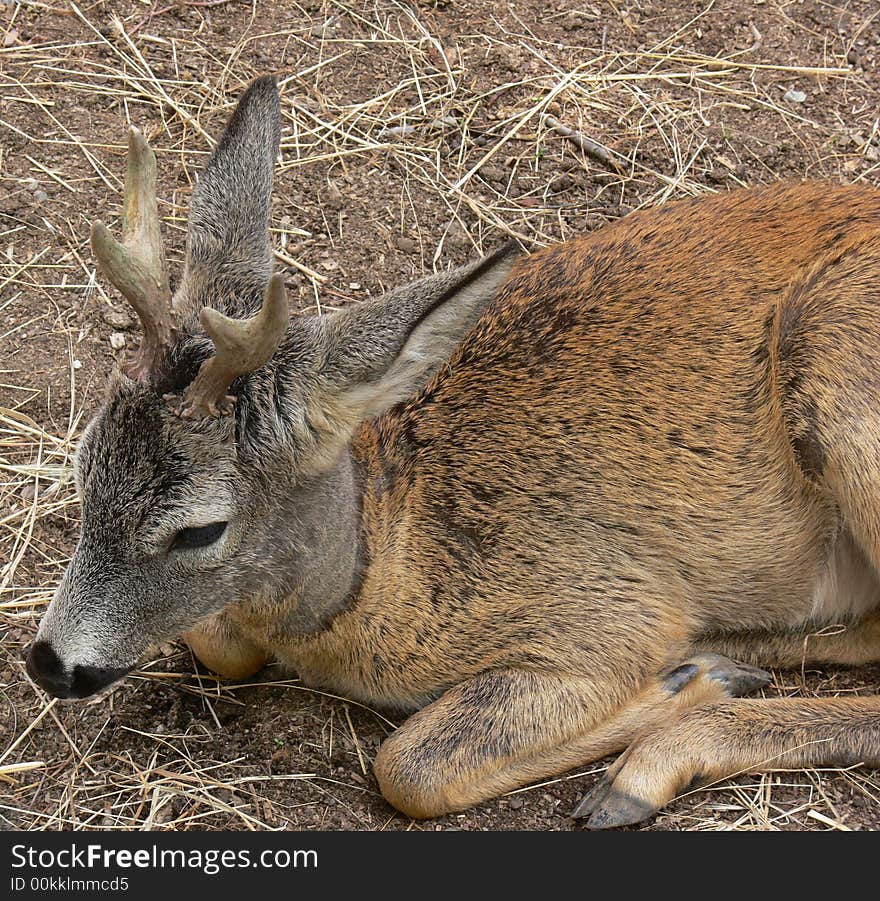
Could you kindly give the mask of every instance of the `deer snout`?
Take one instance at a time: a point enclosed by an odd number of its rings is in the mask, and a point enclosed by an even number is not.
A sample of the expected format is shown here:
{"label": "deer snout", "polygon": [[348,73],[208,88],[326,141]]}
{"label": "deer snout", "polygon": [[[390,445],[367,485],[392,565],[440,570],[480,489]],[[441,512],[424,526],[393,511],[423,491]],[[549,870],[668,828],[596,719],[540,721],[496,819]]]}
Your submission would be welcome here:
{"label": "deer snout", "polygon": [[31,645],[26,656],[26,666],[28,673],[35,682],[49,694],[60,699],[74,698],[78,699],[87,697],[105,688],[129,672],[129,668],[105,668],[86,665],[77,665],[67,668],[50,643],[45,640],[38,640]]}

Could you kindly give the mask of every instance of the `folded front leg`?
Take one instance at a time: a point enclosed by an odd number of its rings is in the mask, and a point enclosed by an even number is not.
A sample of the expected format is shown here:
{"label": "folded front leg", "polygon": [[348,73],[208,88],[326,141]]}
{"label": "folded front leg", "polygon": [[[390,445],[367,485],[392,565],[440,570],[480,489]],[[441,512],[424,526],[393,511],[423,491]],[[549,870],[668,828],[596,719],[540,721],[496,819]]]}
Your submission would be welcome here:
{"label": "folded front leg", "polygon": [[665,726],[636,740],[610,769],[601,783],[581,802],[575,814],[589,817],[588,826],[597,829],[633,824],[647,819],[683,791],[745,772],[825,766],[850,766],[862,763],[870,767],[880,767],[880,698],[733,700],[705,704],[681,712]]}
{"label": "folded front leg", "polygon": [[508,670],[484,673],[456,687],[413,716],[383,744],[373,766],[384,797],[398,809],[416,818],[434,817],[465,808],[534,781],[550,777],[623,748],[645,728],[654,728],[683,707],[748,692],[769,682],[769,674],[714,655],[700,655],[652,678],[631,697],[621,697],[619,683],[570,675]]}
{"label": "folded front leg", "polygon": [[269,655],[245,636],[226,614],[222,612],[209,618],[196,627],[186,632],[182,636],[199,661],[208,669],[227,679],[238,680],[248,678],[264,667],[269,660]]}

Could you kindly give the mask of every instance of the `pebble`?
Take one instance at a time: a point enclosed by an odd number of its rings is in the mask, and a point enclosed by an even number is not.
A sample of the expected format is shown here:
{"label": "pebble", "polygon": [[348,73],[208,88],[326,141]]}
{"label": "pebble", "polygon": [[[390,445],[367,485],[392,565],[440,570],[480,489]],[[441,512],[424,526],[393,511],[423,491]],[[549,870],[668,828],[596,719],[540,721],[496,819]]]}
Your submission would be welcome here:
{"label": "pebble", "polygon": [[107,308],[102,313],[102,319],[106,324],[119,331],[131,328],[133,324],[132,319],[128,312],[121,309]]}
{"label": "pebble", "polygon": [[551,190],[560,192],[565,191],[574,186],[575,180],[571,175],[564,173],[563,174],[556,176],[550,183]]}
{"label": "pebble", "polygon": [[788,102],[801,103],[805,102],[807,96],[805,92],[793,89],[789,89],[785,94],[783,99]]}
{"label": "pebble", "polygon": [[19,493],[22,500],[26,503],[32,503],[36,496],[37,492],[36,485],[32,482],[23,486]]}
{"label": "pebble", "polygon": [[126,339],[125,335],[119,332],[115,332],[110,335],[109,342],[112,348],[117,351],[125,348],[126,344]]}
{"label": "pebble", "polygon": [[458,223],[453,223],[449,228],[446,235],[446,241],[447,245],[454,249],[471,248],[471,242],[469,238]]}
{"label": "pebble", "polygon": [[48,200],[48,195],[44,190],[39,190],[34,193],[34,200],[38,203],[42,203]]}
{"label": "pebble", "polygon": [[524,805],[524,801],[522,797],[518,796],[513,796],[508,800],[508,804],[509,808],[513,810],[517,810],[521,809]]}
{"label": "pebble", "polygon": [[336,211],[341,209],[344,203],[344,198],[341,192],[332,182],[327,188],[322,199],[324,206],[331,210]]}
{"label": "pebble", "polygon": [[416,248],[416,243],[413,239],[406,236],[395,236],[395,244],[398,249],[406,253],[412,253]]}
{"label": "pebble", "polygon": [[486,165],[480,168],[480,175],[484,177],[487,181],[496,182],[502,182],[507,180],[507,174],[501,167],[493,165]]}

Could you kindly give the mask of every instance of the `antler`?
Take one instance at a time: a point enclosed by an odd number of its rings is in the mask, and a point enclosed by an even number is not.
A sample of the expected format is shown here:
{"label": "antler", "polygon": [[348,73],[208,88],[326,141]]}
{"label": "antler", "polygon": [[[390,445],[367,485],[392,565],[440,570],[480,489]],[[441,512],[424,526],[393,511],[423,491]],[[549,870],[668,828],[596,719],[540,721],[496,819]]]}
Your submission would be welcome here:
{"label": "antler", "polygon": [[156,158],[142,134],[132,126],[129,137],[123,220],[123,244],[116,241],[101,221],[94,221],[91,230],[91,244],[93,252],[109,279],[126,298],[137,313],[142,324],[144,336],[136,356],[125,363],[126,372],[133,378],[143,380],[160,364],[175,330],[165,258],[162,247],[156,196]]}
{"label": "antler", "polygon": [[275,353],[285,332],[289,314],[287,295],[282,275],[274,275],[267,287],[261,309],[254,317],[243,320],[232,319],[210,307],[202,308],[200,315],[201,323],[215,344],[216,354],[202,364],[195,378],[185,391],[177,414],[188,419],[203,416],[217,417],[231,413],[235,397],[226,393],[236,378],[251,372],[267,363]]}

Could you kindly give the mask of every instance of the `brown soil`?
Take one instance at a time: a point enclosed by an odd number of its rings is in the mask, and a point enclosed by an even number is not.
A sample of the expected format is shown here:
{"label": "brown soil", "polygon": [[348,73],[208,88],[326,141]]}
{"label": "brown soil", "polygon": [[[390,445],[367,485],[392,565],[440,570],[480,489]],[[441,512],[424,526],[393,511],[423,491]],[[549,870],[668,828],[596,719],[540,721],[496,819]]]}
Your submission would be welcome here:
{"label": "brown soil", "polygon": [[[273,669],[249,685],[222,685],[194,674],[189,653],[175,645],[107,697],[88,704],[50,707],[25,677],[21,657],[76,540],[78,513],[66,474],[71,441],[97,404],[114,359],[110,333],[136,340],[118,297],[96,283],[86,238],[90,219],[118,220],[126,119],[147,132],[160,160],[160,204],[172,268],[180,263],[187,201],[194,178],[243,85],[255,75],[274,71],[283,81],[284,153],[276,183],[272,236],[302,309],[357,301],[433,268],[463,261],[510,233],[534,245],[558,240],[669,198],[786,178],[819,177],[880,184],[880,19],[875,0],[714,2],[478,0],[404,4],[381,0],[239,3],[81,2],[79,15],[60,2],[0,2],[0,457],[0,823],[16,828],[568,829],[567,813],[608,762],[436,822],[416,824],[392,810],[379,795],[368,765],[391,725],[380,713],[315,692]],[[647,827],[654,829],[868,829],[880,827],[880,784],[875,773],[858,770],[746,776],[679,800]],[[876,692],[880,668],[778,676],[771,694]],[[544,112],[607,147],[621,171],[585,153],[547,125]]]}

